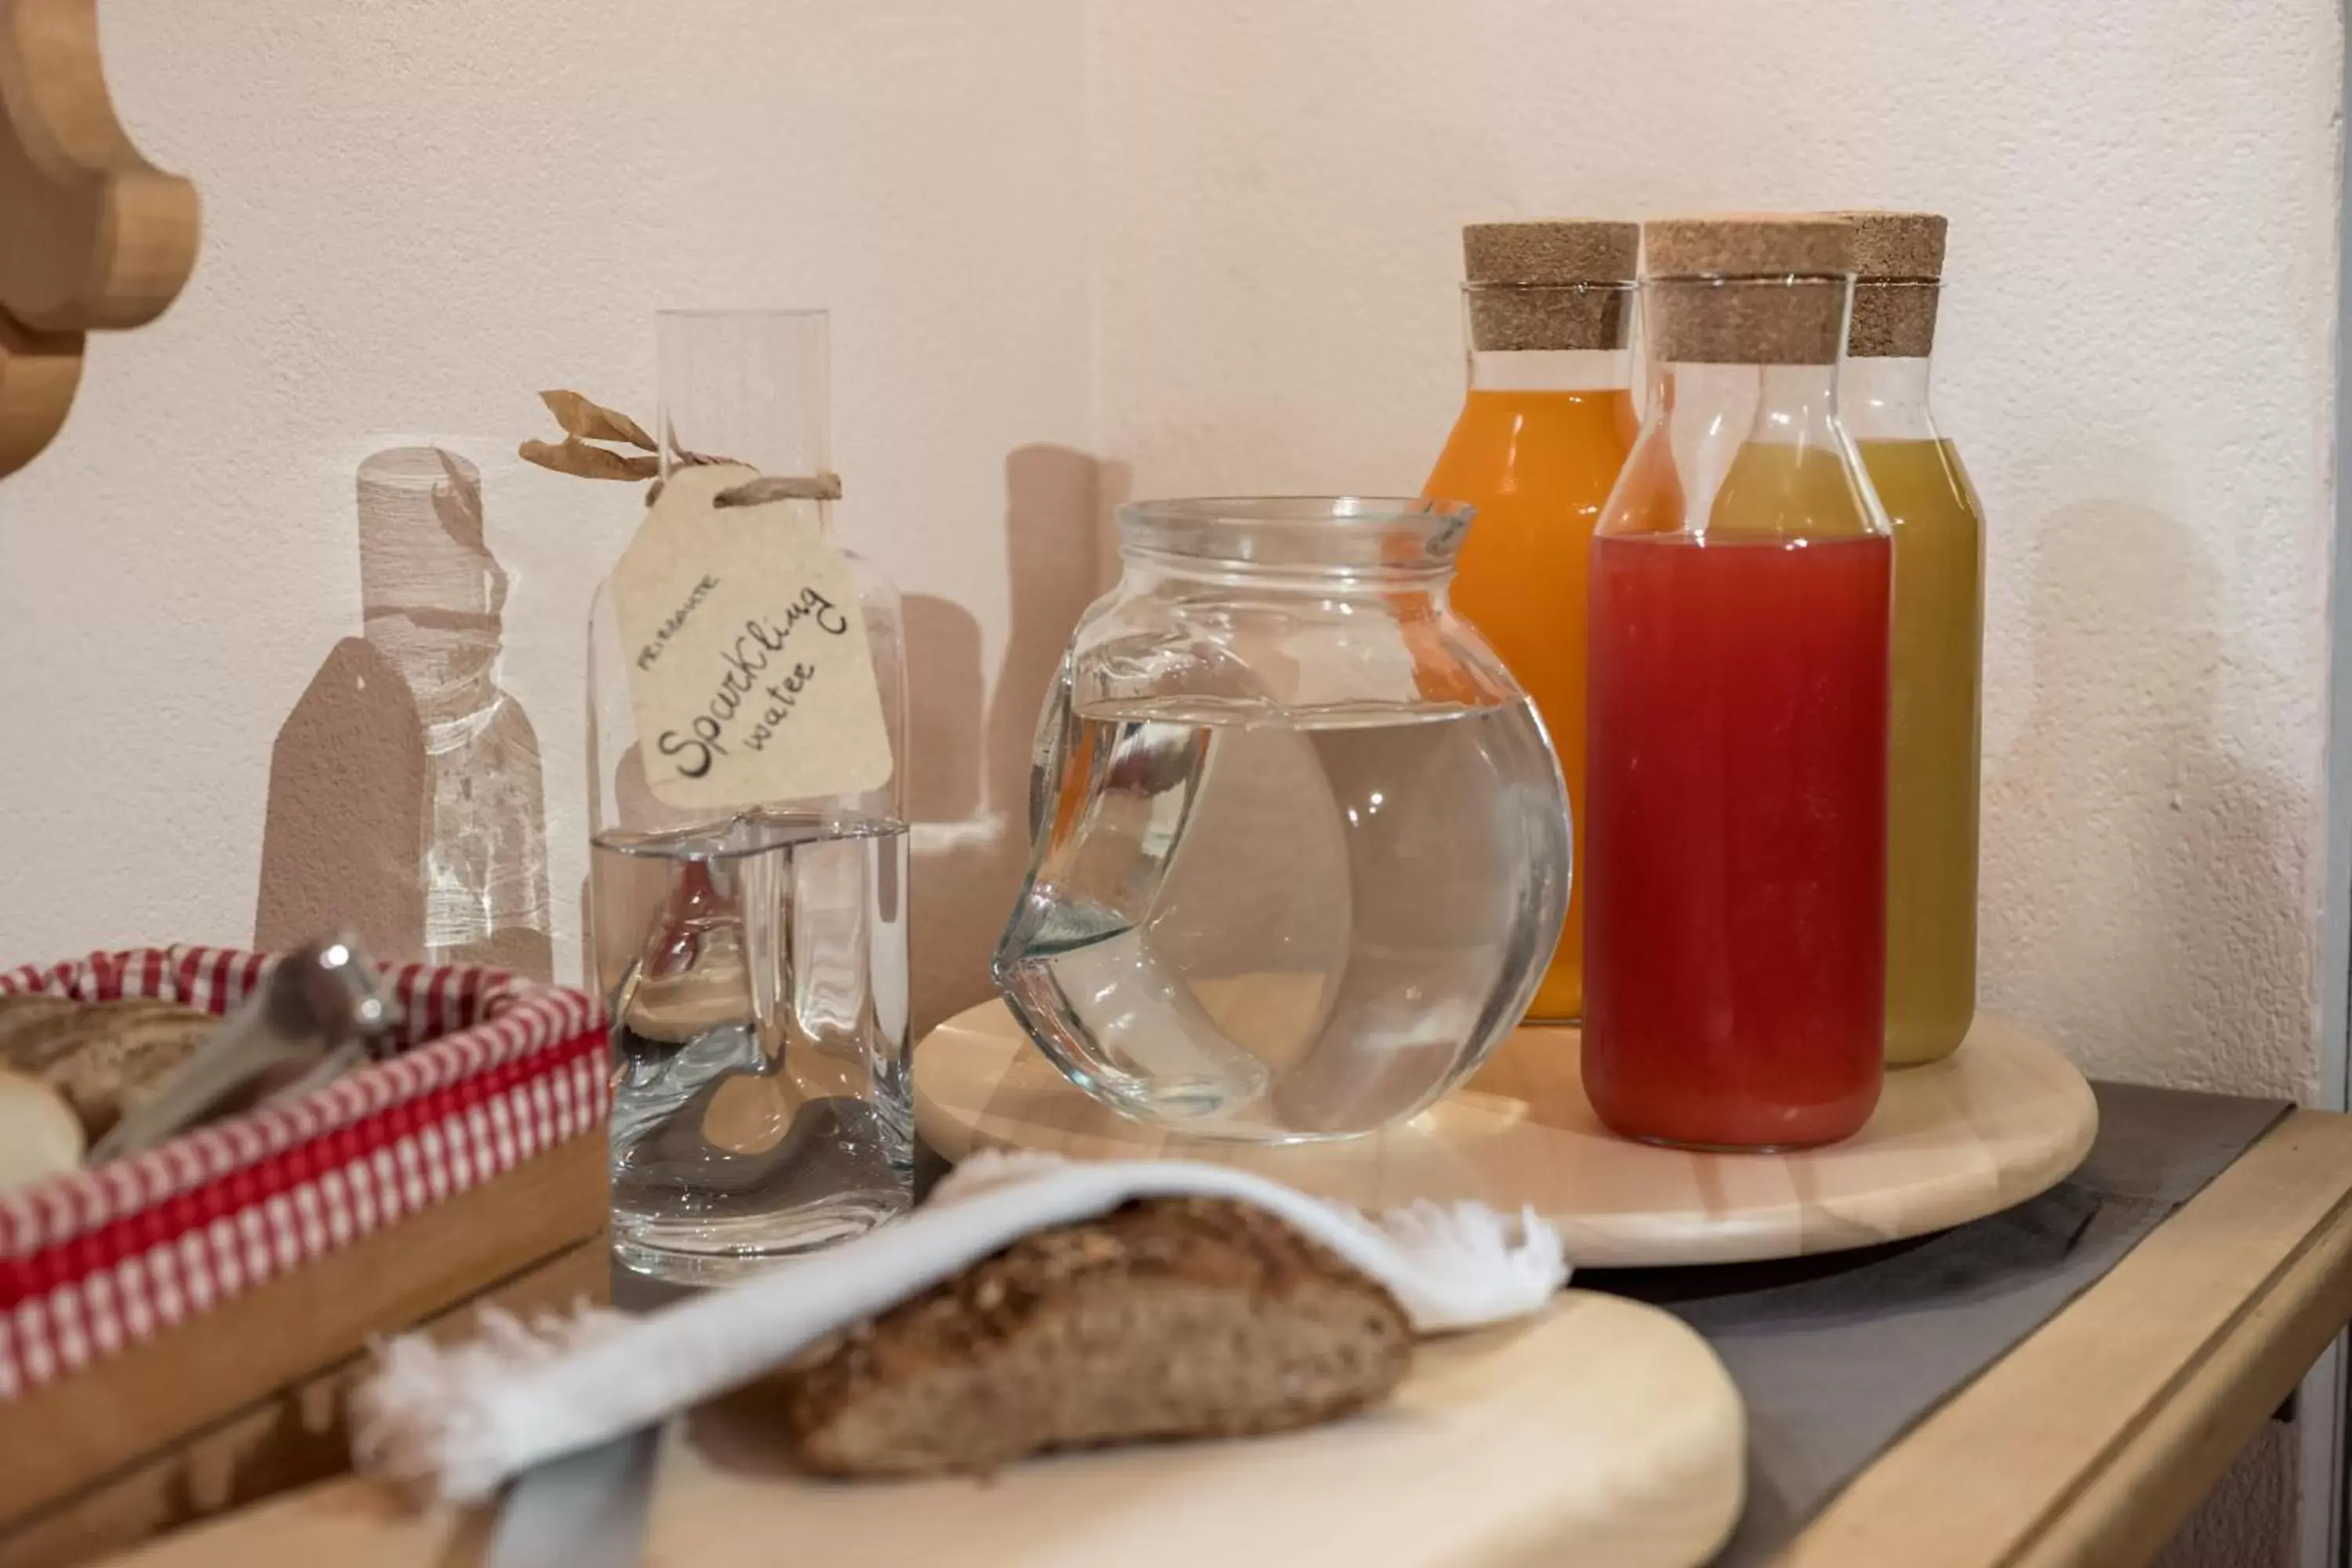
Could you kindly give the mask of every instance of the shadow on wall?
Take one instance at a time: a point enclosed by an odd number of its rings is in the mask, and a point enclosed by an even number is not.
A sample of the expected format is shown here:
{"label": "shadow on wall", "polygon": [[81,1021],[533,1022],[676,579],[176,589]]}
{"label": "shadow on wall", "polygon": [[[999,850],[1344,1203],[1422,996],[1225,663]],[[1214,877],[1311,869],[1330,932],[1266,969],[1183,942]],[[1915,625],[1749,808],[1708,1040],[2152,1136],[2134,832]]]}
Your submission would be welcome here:
{"label": "shadow on wall", "polygon": [[1009,619],[1005,649],[992,689],[982,674],[980,623],[961,605],[936,596],[910,595],[905,604],[910,694],[911,759],[907,805],[912,827],[912,1022],[918,1038],[940,1019],[992,994],[988,963],[1027,867],[1030,756],[1038,716],[1076,620],[1112,576],[1113,556],[1104,549],[1106,515],[1124,495],[1129,470],[1064,447],[1035,446],[1015,449],[1006,459]]}
{"label": "shadow on wall", "polygon": [[282,950],[339,925],[355,931],[378,958],[497,964],[544,981],[552,975],[540,748],[528,715],[496,682],[508,576],[486,545],[478,471],[465,458],[435,447],[399,447],[371,455],[356,473],[363,636],[339,641],[284,721],[273,746],[255,933],[257,947]]}
{"label": "shadow on wall", "polygon": [[1987,770],[1985,1006],[2047,1027],[2095,1075],[2236,1091],[2298,1092],[2308,1075],[2309,910],[2293,874],[2297,795],[2284,780],[2243,767],[2218,732],[2222,647],[2211,569],[2192,533],[2171,517],[2120,502],[2096,501],[2057,511],[2036,532],[2030,612],[2034,697],[2015,745]]}

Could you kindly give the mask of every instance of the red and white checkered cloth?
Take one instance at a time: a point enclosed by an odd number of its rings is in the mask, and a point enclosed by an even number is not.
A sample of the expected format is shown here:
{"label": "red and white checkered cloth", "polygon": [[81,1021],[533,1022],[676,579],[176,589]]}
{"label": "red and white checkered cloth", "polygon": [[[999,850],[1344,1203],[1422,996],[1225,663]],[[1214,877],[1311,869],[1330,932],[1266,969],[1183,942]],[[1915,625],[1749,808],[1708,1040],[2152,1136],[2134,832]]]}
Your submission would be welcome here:
{"label": "red and white checkered cloth", "polygon": [[[609,1110],[607,1049],[600,1005],[583,992],[523,982],[499,969],[384,965],[405,1017],[392,1058],[351,1072],[299,1100],[205,1126],[144,1154],[0,1194],[0,1403],[19,1396],[453,1194],[469,1188],[562,1142],[600,1129]],[[89,1002],[152,995],[226,1014],[262,981],[275,959],[229,949],[184,946],[94,953],[78,962],[0,973],[0,993],[48,992]]]}

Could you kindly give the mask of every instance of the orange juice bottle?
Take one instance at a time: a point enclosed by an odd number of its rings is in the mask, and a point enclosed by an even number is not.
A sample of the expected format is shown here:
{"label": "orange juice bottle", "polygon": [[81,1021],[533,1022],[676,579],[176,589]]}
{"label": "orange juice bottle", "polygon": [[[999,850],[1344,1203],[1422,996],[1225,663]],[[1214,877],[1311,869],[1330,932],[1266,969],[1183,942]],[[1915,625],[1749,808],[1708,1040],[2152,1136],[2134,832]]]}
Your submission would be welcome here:
{"label": "orange juice bottle", "polygon": [[1636,435],[1629,339],[1640,230],[1631,222],[1554,221],[1469,226],[1464,230],[1468,384],[1465,404],[1423,491],[1426,497],[1472,502],[1477,513],[1459,557],[1451,602],[1483,635],[1534,700],[1557,753],[1570,797],[1576,861],[1567,925],[1528,1016],[1532,1022],[1573,1022],[1582,1012],[1583,898],[1580,890],[1584,826],[1588,557],[1594,527]]}
{"label": "orange juice bottle", "polygon": [[1952,444],[1941,437],[1929,414],[1927,388],[1947,223],[1935,214],[1849,214],[1857,277],[1839,411],[1892,530],[1895,563],[1891,642],[1885,1059],[1891,1068],[1938,1061],[1958,1048],[1972,1022],[1976,994],[1983,538],[1979,506]]}

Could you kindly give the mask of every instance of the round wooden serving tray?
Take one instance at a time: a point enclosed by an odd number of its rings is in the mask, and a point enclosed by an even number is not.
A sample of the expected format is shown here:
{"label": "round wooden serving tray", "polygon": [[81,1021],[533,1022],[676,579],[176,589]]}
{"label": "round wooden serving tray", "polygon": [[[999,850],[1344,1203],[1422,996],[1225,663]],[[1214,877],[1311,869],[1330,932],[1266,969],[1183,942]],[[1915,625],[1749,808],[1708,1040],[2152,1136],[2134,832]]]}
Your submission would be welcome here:
{"label": "round wooden serving tray", "polygon": [[1183,1157],[1242,1166],[1328,1199],[1375,1211],[1422,1200],[1478,1199],[1507,1212],[1529,1206],[1555,1226],[1577,1267],[1673,1265],[1773,1258],[1851,1248],[1940,1229],[2008,1207],[2056,1184],[2082,1163],[2096,1132],[2096,1103],[2080,1073],[2051,1047],[2002,1022],[1981,1018],[1949,1061],[1889,1074],[1874,1117],[1853,1140],[1822,1150],[1782,1155],[1690,1153],[1625,1142],[1604,1131],[1582,1095],[1574,1028],[1518,1028],[1462,1089],[1408,1122],[1351,1141],[1274,1147],[1186,1139],[1122,1117],[1084,1096],[1032,1046],[1000,1001],[961,1013],[929,1035],[914,1055],[917,1130],[944,1157],[958,1162],[977,1148],[1020,1147],[1085,1158]]}
{"label": "round wooden serving tray", "polygon": [[[1467,1563],[1607,1564],[1613,1568],[1691,1568],[1714,1557],[1741,1512],[1746,1421],[1738,1392],[1706,1341],[1660,1309],[1571,1289],[1532,1319],[1420,1342],[1407,1379],[1383,1405],[1324,1426],[1268,1436],[1148,1444],[1031,1459],[992,1474],[849,1484],[805,1477],[792,1467],[772,1395],[757,1385],[698,1409],[667,1429],[646,1519],[645,1563],[698,1568],[770,1568],[781,1562],[973,1568],[1461,1568]],[[248,1568],[253,1563],[336,1564],[338,1568],[411,1568],[481,1563],[488,1510],[415,1510],[391,1487],[357,1476],[296,1492],[204,1528],[179,1531],[137,1555],[142,1568]]]}
{"label": "round wooden serving tray", "polygon": [[807,1480],[783,1465],[775,1411],[751,1394],[697,1412],[670,1437],[649,1520],[649,1561],[715,1568],[773,1564],[783,1539],[808,1563],[957,1565],[961,1568],[1195,1568],[1218,1563],[1311,1568],[1457,1568],[1465,1563],[1589,1563],[1630,1568],[1690,1568],[1713,1557],[1739,1517],[1744,1486],[1744,1410],[1730,1379],[1703,1339],[1659,1309],[1572,1289],[1536,1319],[1421,1342],[1408,1378],[1386,1405],[1328,1425],[1276,1436],[1147,1445],[1024,1462],[992,1475],[862,1485]]}

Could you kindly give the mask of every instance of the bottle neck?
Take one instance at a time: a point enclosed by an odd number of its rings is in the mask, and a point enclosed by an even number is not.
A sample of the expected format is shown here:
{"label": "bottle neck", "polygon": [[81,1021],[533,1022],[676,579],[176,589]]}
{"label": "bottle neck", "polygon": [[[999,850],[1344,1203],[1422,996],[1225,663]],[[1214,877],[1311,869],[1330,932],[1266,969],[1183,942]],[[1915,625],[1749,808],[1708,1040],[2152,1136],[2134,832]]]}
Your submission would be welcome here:
{"label": "bottle neck", "polygon": [[1839,417],[1839,367],[1833,363],[1780,364],[1734,363],[1696,360],[1657,363],[1649,380],[1649,419],[1600,523],[1600,532],[1732,539],[1827,539],[1874,533],[1883,528],[1860,480],[1853,448]]}
{"label": "bottle neck", "polygon": [[1473,348],[1467,352],[1467,385],[1472,392],[1597,392],[1630,390],[1633,358],[1629,349],[1483,351]]}
{"label": "bottle neck", "polygon": [[664,474],[696,460],[731,460],[774,479],[814,479],[831,469],[829,416],[829,332],[824,311],[664,311],[656,317],[656,356],[660,387],[656,437]]}
{"label": "bottle neck", "polygon": [[794,520],[806,523],[821,537],[831,540],[834,532],[834,502],[830,500],[795,498],[782,502]]}
{"label": "bottle neck", "polygon": [[1729,439],[1772,444],[1812,445],[1832,443],[1841,424],[1840,375],[1836,364],[1759,364],[1669,361],[1654,364],[1649,391],[1650,422],[1687,432],[1693,438],[1715,442]]}
{"label": "bottle neck", "polygon": [[1849,357],[1843,374],[1838,395],[1838,416],[1853,439],[1935,439],[1937,434],[1929,407],[1931,362],[1927,356]]}
{"label": "bottle neck", "polygon": [[501,626],[495,616],[437,615],[431,611],[370,610],[363,625],[363,636],[402,677],[428,727],[482,713],[497,701]]}

